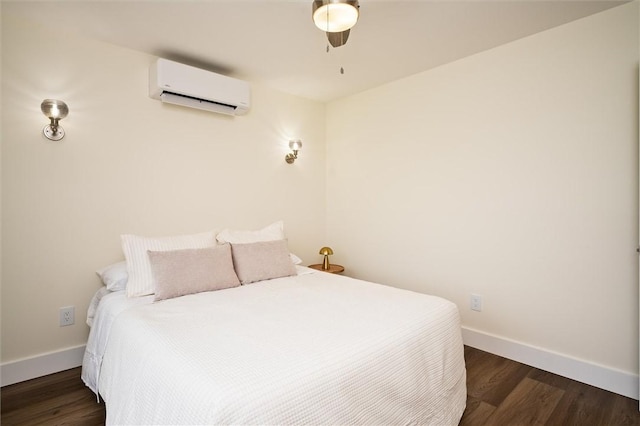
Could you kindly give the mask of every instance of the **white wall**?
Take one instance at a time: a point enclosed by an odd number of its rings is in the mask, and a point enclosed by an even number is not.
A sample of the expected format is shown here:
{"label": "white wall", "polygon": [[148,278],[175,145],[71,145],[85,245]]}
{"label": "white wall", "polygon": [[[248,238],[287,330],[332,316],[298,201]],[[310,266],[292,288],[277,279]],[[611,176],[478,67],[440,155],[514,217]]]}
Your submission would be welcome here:
{"label": "white wall", "polygon": [[[94,270],[122,258],[119,237],[123,232],[155,236],[198,232],[225,227],[253,230],[283,218],[291,250],[309,263],[318,261],[317,249],[324,244],[324,197],[325,188],[324,105],[280,93],[252,84],[252,108],[248,115],[236,118],[163,104],[147,97],[148,69],[155,57],[18,21],[4,14],[2,18],[2,314],[2,363],[6,363],[84,344],[87,338],[86,311],[90,298],[100,285]],[[60,122],[68,135],[60,142],[47,141],[40,133],[47,121],[38,108],[44,98],[58,98],[69,104],[70,115]],[[301,138],[305,144],[294,166],[284,163],[289,138]],[[76,325],[62,328],[58,327],[58,308],[71,305],[76,307]]]}
{"label": "white wall", "polygon": [[[638,2],[634,2],[327,105],[327,243],[335,250],[334,262],[343,264],[350,275],[449,298],[459,305],[464,327],[638,376],[638,280],[636,248],[638,237]],[[468,308],[471,293],[483,296],[483,312],[473,312]]]}

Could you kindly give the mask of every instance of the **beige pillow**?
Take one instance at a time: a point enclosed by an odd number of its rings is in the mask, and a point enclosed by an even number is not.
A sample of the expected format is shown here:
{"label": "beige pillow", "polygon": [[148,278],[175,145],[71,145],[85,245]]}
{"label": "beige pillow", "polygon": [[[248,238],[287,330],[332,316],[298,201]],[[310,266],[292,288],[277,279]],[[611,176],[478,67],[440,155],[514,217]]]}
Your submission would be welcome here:
{"label": "beige pillow", "polygon": [[186,249],[170,251],[148,251],[148,255],[155,288],[155,300],[160,300],[207,291],[212,291],[239,286],[240,282],[233,268],[230,245],[225,244],[220,246],[197,249]]}
{"label": "beige pillow", "polygon": [[128,279],[126,288],[128,297],[133,297],[142,296],[154,293],[154,289],[147,251],[166,251],[184,249],[194,249],[216,246],[215,231],[205,232],[206,233],[155,238],[145,237],[127,234],[121,236],[123,252],[127,263]]}
{"label": "beige pillow", "polygon": [[286,240],[276,240],[242,244],[231,244],[232,250],[234,268],[239,279],[242,284],[246,284],[258,281],[294,275],[296,274],[296,269],[290,257]]}

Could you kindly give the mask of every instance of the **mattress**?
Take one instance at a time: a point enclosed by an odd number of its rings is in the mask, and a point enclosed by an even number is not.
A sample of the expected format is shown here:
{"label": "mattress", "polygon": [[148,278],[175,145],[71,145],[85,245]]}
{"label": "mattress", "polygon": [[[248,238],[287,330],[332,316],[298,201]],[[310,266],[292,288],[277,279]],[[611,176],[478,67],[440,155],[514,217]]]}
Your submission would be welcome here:
{"label": "mattress", "polygon": [[457,425],[466,405],[466,376],[458,311],[454,304],[441,298],[326,273],[309,270],[297,276],[269,280],[234,288],[185,296],[153,303],[151,297],[128,299],[118,292],[104,296],[97,308],[83,365],[84,382],[105,399],[108,424],[422,424]]}

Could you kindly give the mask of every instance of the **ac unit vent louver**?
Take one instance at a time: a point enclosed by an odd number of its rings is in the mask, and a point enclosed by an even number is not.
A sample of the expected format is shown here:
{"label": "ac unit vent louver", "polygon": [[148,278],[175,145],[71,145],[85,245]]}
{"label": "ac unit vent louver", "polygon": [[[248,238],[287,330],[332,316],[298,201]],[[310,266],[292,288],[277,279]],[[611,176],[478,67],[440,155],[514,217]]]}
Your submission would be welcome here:
{"label": "ac unit vent louver", "polygon": [[198,109],[231,115],[241,115],[247,113],[250,106],[250,88],[247,82],[186,65],[164,59],[158,59],[150,68],[149,97],[165,102]]}

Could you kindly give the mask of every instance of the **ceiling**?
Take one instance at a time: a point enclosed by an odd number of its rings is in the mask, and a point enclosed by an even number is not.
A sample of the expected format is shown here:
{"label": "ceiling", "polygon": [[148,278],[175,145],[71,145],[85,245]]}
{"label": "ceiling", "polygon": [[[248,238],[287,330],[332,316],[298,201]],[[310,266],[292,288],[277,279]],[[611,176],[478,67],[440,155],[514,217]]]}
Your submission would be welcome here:
{"label": "ceiling", "polygon": [[57,31],[76,32],[92,38],[251,81],[259,81],[284,92],[320,101],[328,101],[352,94],[459,59],[544,30],[626,3],[612,0],[492,1],[472,0],[406,1],[360,0],[360,17],[345,46],[327,51],[326,35],[316,28],[311,19],[311,0],[288,0],[128,1],[124,0],[100,1],[12,1],[2,0],[1,11],[3,18],[10,16],[54,27]]}

